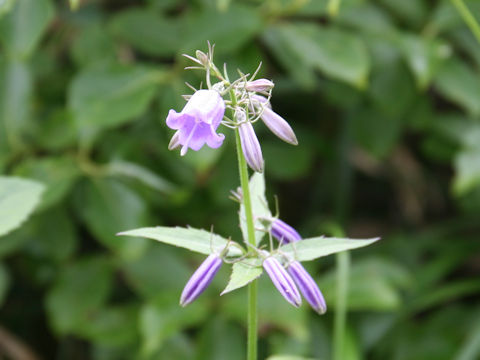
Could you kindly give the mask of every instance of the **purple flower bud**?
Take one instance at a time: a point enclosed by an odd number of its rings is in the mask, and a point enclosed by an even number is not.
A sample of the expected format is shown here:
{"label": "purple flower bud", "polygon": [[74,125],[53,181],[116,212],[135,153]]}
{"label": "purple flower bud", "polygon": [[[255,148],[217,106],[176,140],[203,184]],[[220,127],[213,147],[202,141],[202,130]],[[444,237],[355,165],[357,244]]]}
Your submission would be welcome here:
{"label": "purple flower bud", "polygon": [[275,84],[271,81],[266,79],[258,79],[253,81],[248,81],[245,85],[246,90],[256,92],[264,92],[269,90],[273,88]]}
{"label": "purple flower bud", "polygon": [[188,148],[198,151],[205,143],[212,148],[217,148],[222,145],[224,138],[224,134],[218,134],[215,132],[224,116],[225,108],[225,103],[219,93],[213,90],[199,90],[193,94],[181,112],[178,113],[172,109],[170,110],[166,120],[167,126],[173,129],[178,130],[175,134],[168,148],[173,148],[182,145],[181,152],[182,156],[186,154]]}
{"label": "purple flower bud", "polygon": [[300,241],[302,238],[296,230],[292,227],[279,219],[274,219],[271,224],[271,233],[273,237],[274,237],[282,244]]}
{"label": "purple flower bud", "polygon": [[197,298],[209,285],[220,268],[222,264],[222,260],[219,256],[215,254],[210,254],[206,259],[195,272],[189,280],[186,285],[181,295],[180,302],[180,306],[186,306]]}
{"label": "purple flower bud", "polygon": [[264,123],[277,137],[286,142],[293,145],[299,145],[295,134],[290,126],[287,121],[280,116],[268,107],[264,107],[261,118]]}
{"label": "purple flower bud", "polygon": [[266,97],[259,95],[252,95],[250,98],[252,102],[250,107],[251,111],[262,111],[261,118],[267,127],[278,137],[282,140],[293,145],[299,145],[295,134],[290,126],[286,120],[285,120],[271,109],[271,106]]}
{"label": "purple flower bud", "polygon": [[263,262],[263,266],[266,271],[277,289],[287,301],[296,307],[299,307],[301,303],[301,298],[297,288],[292,278],[283,267],[276,258],[270,256],[266,258]]}
{"label": "purple flower bud", "polygon": [[242,150],[248,165],[255,171],[260,173],[263,172],[264,162],[262,153],[260,145],[253,128],[252,124],[249,122],[244,122],[239,125],[239,131],[241,143]]}
{"label": "purple flower bud", "polygon": [[324,298],[321,292],[315,282],[309,274],[305,269],[298,261],[294,261],[289,265],[288,270],[293,279],[298,286],[302,294],[307,301],[317,313],[322,314],[326,313],[327,307]]}

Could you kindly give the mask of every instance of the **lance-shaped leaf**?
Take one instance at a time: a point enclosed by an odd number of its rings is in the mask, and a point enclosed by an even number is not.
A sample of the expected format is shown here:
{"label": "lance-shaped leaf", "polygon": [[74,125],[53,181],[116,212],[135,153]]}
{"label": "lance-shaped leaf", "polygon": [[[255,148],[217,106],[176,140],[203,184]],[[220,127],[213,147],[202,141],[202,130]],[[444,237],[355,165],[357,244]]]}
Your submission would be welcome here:
{"label": "lance-shaped leaf", "polygon": [[347,250],[363,247],[371,244],[380,239],[381,238],[363,239],[333,238],[321,237],[316,237],[285,245],[279,248],[281,253],[294,258],[299,261],[309,261],[321,257]]}
{"label": "lance-shaped leaf", "polygon": [[226,288],[222,291],[221,295],[222,295],[247,285],[261,275],[263,271],[262,267],[253,261],[251,262],[240,262],[233,264],[232,271],[229,282]]}
{"label": "lance-shaped leaf", "polygon": [[[131,230],[119,233],[118,235],[140,237],[156,240],[167,244],[185,248],[195,252],[208,255],[214,252],[220,253],[226,247],[228,240],[216,234],[204,230],[192,228],[172,227],[150,227]],[[242,251],[237,246],[231,246],[228,252],[228,256],[238,256],[242,255]]]}
{"label": "lance-shaped leaf", "polygon": [[29,216],[40,200],[40,196],[44,190],[44,186],[40,183],[34,181],[13,177],[0,177],[0,236],[6,234],[19,226]]}
{"label": "lance-shaped leaf", "polygon": [[[257,219],[260,217],[271,217],[271,215],[265,195],[265,181],[263,173],[254,173],[251,177],[249,183],[250,195],[254,219],[256,244],[259,244],[266,233],[265,231],[257,230],[264,228],[263,224]],[[240,218],[240,225],[244,239],[248,239],[245,212],[245,210],[243,203],[240,208],[239,216]]]}

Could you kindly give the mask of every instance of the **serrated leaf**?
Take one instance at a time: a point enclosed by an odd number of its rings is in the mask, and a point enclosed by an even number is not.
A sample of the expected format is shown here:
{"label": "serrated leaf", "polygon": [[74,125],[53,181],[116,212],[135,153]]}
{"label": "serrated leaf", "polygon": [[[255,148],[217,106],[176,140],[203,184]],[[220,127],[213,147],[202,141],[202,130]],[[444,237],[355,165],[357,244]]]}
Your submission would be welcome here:
{"label": "serrated leaf", "polygon": [[44,186],[38,182],[14,177],[0,177],[0,236],[6,234],[20,225],[30,214],[37,205],[40,199],[40,196],[44,190]]}
{"label": "serrated leaf", "polygon": [[[249,182],[250,196],[254,219],[256,244],[258,245],[266,234],[266,232],[258,229],[263,229],[264,226],[259,219],[259,217],[271,217],[271,215],[265,195],[265,183],[264,174],[255,172],[251,177]],[[248,235],[246,221],[244,205],[241,203],[239,214],[240,226],[244,239],[248,240]]]}
{"label": "serrated leaf", "polygon": [[335,238],[319,237],[314,238],[310,238],[302,240],[298,242],[288,244],[279,248],[280,252],[294,258],[299,261],[309,261],[321,257],[347,250],[351,250],[369,245],[379,240],[381,238],[363,239]]}
{"label": "serrated leaf", "polygon": [[247,285],[261,275],[263,271],[262,267],[255,266],[241,262],[238,262],[232,265],[232,271],[229,282],[225,289],[222,291],[221,296],[227,293]]}
{"label": "serrated leaf", "polygon": [[[171,245],[188,249],[189,250],[203,254],[209,255],[213,252],[220,252],[225,249],[228,242],[228,240],[216,234],[203,230],[193,228],[171,227],[159,227],[149,227],[126,231],[117,234],[121,236],[130,236],[141,237],[156,240]],[[230,247],[228,254],[230,256],[238,256],[243,253],[236,247]]]}

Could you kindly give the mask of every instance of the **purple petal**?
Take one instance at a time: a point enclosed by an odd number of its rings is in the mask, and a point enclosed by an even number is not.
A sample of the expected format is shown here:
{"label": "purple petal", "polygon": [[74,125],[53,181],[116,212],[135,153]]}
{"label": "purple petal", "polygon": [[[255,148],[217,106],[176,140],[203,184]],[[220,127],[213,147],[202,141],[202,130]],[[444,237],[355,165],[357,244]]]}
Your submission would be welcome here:
{"label": "purple petal", "polygon": [[297,288],[294,282],[290,276],[278,261],[275,257],[268,257],[263,261],[263,266],[266,271],[271,279],[274,285],[284,298],[295,307],[299,307],[301,303],[301,298]]}
{"label": "purple petal", "polygon": [[327,308],[324,298],[320,290],[313,279],[310,275],[299,262],[295,261],[288,266],[288,271],[298,286],[302,294],[315,311],[320,314],[324,314],[326,312]]}
{"label": "purple petal", "polygon": [[186,285],[181,295],[180,302],[180,306],[186,306],[197,298],[209,285],[220,268],[222,264],[222,260],[215,254],[210,254],[206,259],[195,272],[189,280]]}
{"label": "purple petal", "polygon": [[298,232],[292,227],[283,221],[279,219],[274,219],[271,225],[271,233],[281,244],[286,243],[296,242],[301,240],[302,238]]}

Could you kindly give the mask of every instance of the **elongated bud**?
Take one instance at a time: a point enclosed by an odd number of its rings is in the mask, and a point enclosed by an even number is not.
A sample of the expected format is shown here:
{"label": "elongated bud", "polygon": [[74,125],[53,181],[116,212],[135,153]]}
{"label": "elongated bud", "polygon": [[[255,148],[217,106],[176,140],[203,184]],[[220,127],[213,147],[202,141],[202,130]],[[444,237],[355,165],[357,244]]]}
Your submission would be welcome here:
{"label": "elongated bud", "polygon": [[180,302],[180,306],[186,306],[197,298],[209,285],[220,268],[222,264],[222,260],[219,256],[215,254],[210,254],[206,259],[195,272],[189,280],[186,285],[181,295]]}
{"label": "elongated bud", "polygon": [[301,297],[295,284],[292,278],[279,262],[276,258],[270,256],[266,258],[263,262],[263,266],[265,270],[268,274],[276,288],[286,300],[294,306],[298,308],[301,304]]}
{"label": "elongated bud", "polygon": [[256,79],[258,80],[250,81],[246,82],[245,86],[246,90],[256,92],[265,92],[273,88],[275,84],[271,81],[266,79]]}
{"label": "elongated bud", "polygon": [[271,232],[272,236],[276,238],[281,244],[283,244],[300,241],[302,238],[298,232],[292,227],[283,221],[279,219],[274,219],[271,224]]}
{"label": "elongated bud", "polygon": [[200,62],[200,63],[206,67],[209,66],[209,59],[207,55],[203,52],[199,50],[197,50],[196,53],[196,57]]}
{"label": "elongated bud", "polygon": [[264,164],[263,156],[260,145],[253,128],[252,124],[249,122],[244,122],[239,125],[239,132],[241,143],[242,150],[248,165],[255,171],[260,173],[263,172]]}
{"label": "elongated bud", "polygon": [[262,113],[261,118],[264,123],[277,137],[286,142],[293,145],[298,145],[298,141],[294,132],[286,120],[285,120],[271,109],[265,106]]}
{"label": "elongated bud", "polygon": [[298,261],[294,261],[289,265],[288,270],[289,273],[295,282],[298,286],[302,294],[307,301],[316,312],[320,314],[324,314],[326,312],[327,308],[324,298],[320,290],[315,282],[308,272],[305,269]]}

